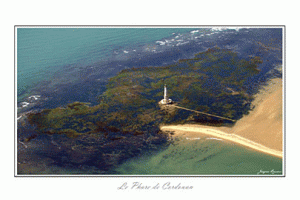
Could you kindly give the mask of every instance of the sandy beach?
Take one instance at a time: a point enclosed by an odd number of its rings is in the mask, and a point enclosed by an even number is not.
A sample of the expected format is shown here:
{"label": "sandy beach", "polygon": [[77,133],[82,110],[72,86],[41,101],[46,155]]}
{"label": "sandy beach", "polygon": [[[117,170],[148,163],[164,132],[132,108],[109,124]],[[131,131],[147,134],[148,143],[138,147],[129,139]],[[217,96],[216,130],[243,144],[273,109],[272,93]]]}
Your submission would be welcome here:
{"label": "sandy beach", "polygon": [[254,108],[249,114],[238,120],[234,126],[230,128],[226,127],[217,127],[198,125],[184,124],[186,125],[167,125],[161,126],[161,130],[166,131],[172,131],[175,137],[197,138],[202,135],[207,135],[222,139],[242,145],[264,153],[283,158],[283,140],[282,97],[282,79],[277,78],[270,81],[268,85],[263,88],[255,97],[255,99],[252,104]]}

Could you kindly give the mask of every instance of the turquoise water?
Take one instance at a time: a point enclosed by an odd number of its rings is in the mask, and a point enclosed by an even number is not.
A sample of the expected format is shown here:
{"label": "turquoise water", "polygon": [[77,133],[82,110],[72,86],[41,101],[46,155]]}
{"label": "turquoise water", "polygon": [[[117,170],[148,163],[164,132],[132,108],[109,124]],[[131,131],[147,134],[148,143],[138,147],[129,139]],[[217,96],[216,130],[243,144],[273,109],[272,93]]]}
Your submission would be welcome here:
{"label": "turquoise water", "polygon": [[125,54],[130,51],[132,52],[138,48],[141,52],[141,48],[145,49],[151,45],[155,45],[155,41],[167,37],[180,33],[185,33],[196,29],[179,29],[171,28],[169,29],[159,28],[76,28],[18,28],[17,31],[17,90],[19,95],[26,90],[30,90],[35,85],[42,81],[49,79],[55,72],[60,70],[69,65],[85,66],[97,62],[111,58],[118,54]]}
{"label": "turquoise water", "polygon": [[140,157],[128,161],[115,169],[117,174],[140,175],[146,174],[149,175],[281,175],[283,170],[282,165],[282,159],[264,154],[227,141],[212,139],[208,137],[202,137],[197,140],[180,139],[166,149],[160,150],[154,153],[147,153]]}
{"label": "turquoise water", "polygon": [[[173,63],[182,58],[191,58],[194,54],[208,49],[217,46],[222,48],[233,49],[238,52],[241,57],[252,55],[256,47],[255,42],[261,41],[267,44],[272,40],[278,40],[271,45],[281,47],[282,29],[234,29],[218,30],[207,28],[17,28],[16,52],[17,62],[16,68],[17,74],[17,94],[18,104],[22,101],[28,102],[27,98],[33,95],[39,95],[43,98],[56,98],[58,104],[64,105],[69,102],[64,101],[58,102],[58,96],[66,94],[66,91],[61,91],[62,86],[68,87],[71,94],[81,93],[81,95],[76,94],[70,101],[89,101],[95,98],[101,94],[104,90],[94,91],[90,91],[88,95],[84,93],[85,89],[97,84],[99,80],[103,83],[106,79],[115,75],[122,69],[134,67],[160,66]],[[275,65],[281,62],[280,53],[267,55],[268,62],[262,64],[262,76]],[[258,56],[265,56],[257,53]],[[83,86],[79,89],[78,90],[78,86]]]}

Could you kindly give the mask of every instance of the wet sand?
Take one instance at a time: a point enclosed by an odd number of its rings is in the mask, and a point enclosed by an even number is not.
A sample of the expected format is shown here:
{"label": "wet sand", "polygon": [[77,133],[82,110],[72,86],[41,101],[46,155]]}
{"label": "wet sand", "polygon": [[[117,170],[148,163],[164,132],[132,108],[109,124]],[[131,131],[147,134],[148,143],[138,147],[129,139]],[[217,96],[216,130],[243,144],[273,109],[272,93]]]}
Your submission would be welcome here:
{"label": "wet sand", "polygon": [[232,128],[224,127],[217,127],[198,125],[184,124],[186,125],[171,125],[161,126],[161,130],[166,131],[173,131],[175,137],[186,137],[190,139],[196,138],[202,135],[208,135],[226,140],[245,146],[249,147],[258,151],[278,157],[283,157],[282,148],[283,150],[283,140],[282,98],[282,79],[272,79],[267,86],[260,90],[252,104],[255,108],[250,113],[239,120],[236,123]]}

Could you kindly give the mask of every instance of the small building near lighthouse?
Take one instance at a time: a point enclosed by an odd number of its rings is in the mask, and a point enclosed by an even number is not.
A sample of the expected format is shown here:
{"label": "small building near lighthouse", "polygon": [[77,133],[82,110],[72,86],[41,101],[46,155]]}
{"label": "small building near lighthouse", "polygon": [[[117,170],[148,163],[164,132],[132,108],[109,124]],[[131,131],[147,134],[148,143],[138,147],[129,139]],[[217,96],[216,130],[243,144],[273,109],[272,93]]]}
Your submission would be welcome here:
{"label": "small building near lighthouse", "polygon": [[164,105],[168,104],[172,104],[173,103],[171,99],[169,99],[167,93],[167,88],[165,84],[164,89],[164,97],[159,103]]}

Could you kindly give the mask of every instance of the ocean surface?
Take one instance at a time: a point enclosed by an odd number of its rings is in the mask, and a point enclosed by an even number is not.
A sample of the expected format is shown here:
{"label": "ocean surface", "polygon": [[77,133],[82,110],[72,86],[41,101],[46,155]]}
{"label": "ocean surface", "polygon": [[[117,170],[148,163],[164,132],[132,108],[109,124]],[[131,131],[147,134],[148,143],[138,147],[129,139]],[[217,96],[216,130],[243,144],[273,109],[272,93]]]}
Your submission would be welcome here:
{"label": "ocean surface", "polygon": [[[183,34],[194,29],[186,29],[142,28],[21,28],[17,30],[17,74],[18,86],[17,90],[19,99],[25,96],[24,94],[36,87],[36,85],[44,81],[50,81],[57,78],[58,74],[65,70],[72,70],[79,72],[82,67],[97,65],[97,67],[102,67],[106,65],[113,65],[114,61],[125,61],[131,58],[142,59],[147,55],[156,54],[169,48],[159,47],[162,46],[170,46],[172,38],[169,42],[163,38],[176,37],[176,44],[173,39],[174,45],[181,45]],[[121,69],[127,66],[116,65]],[[137,65],[146,65],[146,60],[145,63],[140,63]],[[153,63],[154,65],[159,63]]]}
{"label": "ocean surface", "polygon": [[[265,74],[271,73],[275,69],[282,64],[282,30],[273,28],[269,29],[228,28],[153,28],[18,28],[16,32],[17,38],[16,42],[17,102],[17,120],[19,121],[29,111],[62,106],[75,101],[89,102],[93,105],[97,104],[97,97],[103,93],[108,79],[114,76],[121,70],[134,67],[161,66],[173,63],[183,58],[192,58],[194,54],[216,46],[236,51],[241,57],[250,55],[255,56],[261,56],[269,64],[262,64],[259,78],[263,79]],[[139,157],[127,161],[113,170],[111,174],[154,174],[158,175],[173,174],[183,175],[188,174],[257,174],[260,170],[269,171],[282,171],[282,160],[274,157],[259,153],[250,149],[219,140],[203,138],[198,140],[181,140],[168,147],[152,152],[147,152]],[[32,170],[42,174],[83,174],[98,173],[96,169],[88,166],[78,169],[71,166],[33,167],[38,165],[33,164],[22,168],[24,173]],[[19,139],[18,149],[22,154],[26,154],[26,162],[40,162],[47,166],[48,160],[42,157],[37,157],[32,152],[37,151],[50,139],[46,136],[33,140],[32,144],[22,144]],[[260,43],[269,45],[267,54],[256,50],[263,47]],[[18,138],[25,137],[18,133]],[[19,122],[17,126],[25,126]],[[29,146],[33,146],[29,152]]]}
{"label": "ocean surface", "polygon": [[282,174],[282,159],[261,153],[249,148],[244,147],[231,142],[216,138],[202,136],[198,138],[181,138],[174,143],[163,150],[159,150],[156,152],[149,152],[144,155],[126,162],[114,170],[116,174],[141,175],[145,174],[154,175],[237,175],[278,175]]}

